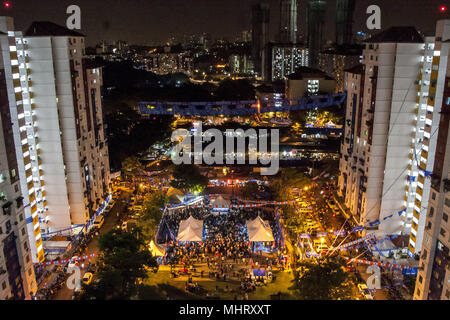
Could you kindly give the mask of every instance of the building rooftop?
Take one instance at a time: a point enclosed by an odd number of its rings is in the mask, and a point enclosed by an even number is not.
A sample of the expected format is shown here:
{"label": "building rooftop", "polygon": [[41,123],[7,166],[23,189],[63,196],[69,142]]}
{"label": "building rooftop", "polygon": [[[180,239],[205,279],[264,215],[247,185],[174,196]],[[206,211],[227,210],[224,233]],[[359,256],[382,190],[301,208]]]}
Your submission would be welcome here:
{"label": "building rooftop", "polygon": [[373,36],[365,42],[372,43],[424,43],[424,39],[418,32],[414,27],[411,26],[407,27],[392,27]]}
{"label": "building rooftop", "polygon": [[359,64],[355,66],[347,69],[343,71],[350,73],[357,74],[363,74],[364,72],[364,66],[363,64]]}
{"label": "building rooftop", "polygon": [[327,80],[334,80],[333,78],[329,76],[324,72],[318,69],[311,68],[307,67],[301,67],[296,70],[296,72],[291,74],[287,76],[287,79],[292,80],[302,80],[308,78],[321,78]]}
{"label": "building rooftop", "polygon": [[93,69],[100,68],[105,66],[105,62],[94,59],[90,59],[84,58],[83,61],[84,66],[88,69]]}
{"label": "building rooftop", "polygon": [[362,55],[362,52],[364,48],[364,46],[356,44],[354,45],[348,45],[334,46],[325,50],[320,53],[325,54],[333,54],[337,55],[354,56],[358,56]]}
{"label": "building rooftop", "polygon": [[256,86],[256,91],[260,93],[283,93],[285,89],[285,85],[284,81],[276,81],[278,82],[274,82],[271,84],[264,84],[257,87]]}
{"label": "building rooftop", "polygon": [[85,35],[54,23],[46,21],[39,21],[37,22],[33,22],[25,33],[25,37],[34,36],[66,36],[81,37],[85,37]]}

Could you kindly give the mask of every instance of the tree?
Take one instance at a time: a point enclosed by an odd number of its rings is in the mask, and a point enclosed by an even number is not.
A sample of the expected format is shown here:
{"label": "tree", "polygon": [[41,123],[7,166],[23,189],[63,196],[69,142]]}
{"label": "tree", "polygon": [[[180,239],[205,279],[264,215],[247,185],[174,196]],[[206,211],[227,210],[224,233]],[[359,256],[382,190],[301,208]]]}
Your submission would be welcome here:
{"label": "tree", "polygon": [[338,256],[328,256],[317,259],[316,261],[304,261],[299,264],[299,271],[296,275],[294,288],[297,296],[300,300],[344,300],[352,298],[353,289],[353,285],[349,278],[349,274],[345,270],[346,261]]}
{"label": "tree", "polygon": [[144,199],[142,215],[138,221],[138,225],[141,229],[143,235],[146,240],[152,239],[156,233],[159,224],[162,218],[163,213],[161,208],[163,208],[168,201],[167,195],[160,192],[154,192],[146,195]]}
{"label": "tree", "polygon": [[125,176],[128,179],[134,179],[134,177],[142,172],[144,168],[143,166],[137,157],[133,156],[125,159],[122,164],[122,168]]}
{"label": "tree", "polygon": [[242,189],[241,188],[243,197],[247,199],[255,199],[255,195],[257,194],[259,190],[259,186],[256,182],[252,181],[249,182],[248,181]]}
{"label": "tree", "polygon": [[232,100],[250,100],[254,99],[255,95],[255,89],[251,82],[245,79],[238,80],[224,79],[219,85],[216,91],[215,96],[216,100],[223,100],[227,101]]}
{"label": "tree", "polygon": [[270,187],[273,196],[275,200],[280,201],[285,201],[294,199],[293,192],[292,188],[298,188],[300,189],[309,184],[310,180],[305,176],[303,172],[293,168],[282,168],[278,177],[271,180]]}
{"label": "tree", "polygon": [[174,167],[172,174],[175,180],[171,181],[171,186],[175,188],[180,189],[184,191],[189,191],[197,193],[201,193],[206,186],[207,186],[209,181],[207,177],[202,175],[198,167],[194,165],[179,165]]}
{"label": "tree", "polygon": [[287,212],[283,212],[285,216],[285,223],[286,229],[290,231],[293,237],[293,239],[298,239],[298,235],[307,231],[306,219],[306,215],[302,214],[295,214],[295,209],[293,214],[289,214],[290,210],[289,209],[285,211]]}
{"label": "tree", "polygon": [[289,116],[291,120],[300,124],[300,126],[304,127],[306,123],[308,115],[308,111],[306,110],[301,110],[297,111],[291,111],[289,114]]}
{"label": "tree", "polygon": [[96,280],[91,284],[84,287],[83,293],[80,298],[85,299],[114,300],[118,299],[123,300],[129,299],[136,295],[138,287],[138,280],[148,278],[149,270],[156,273],[158,269],[158,265],[155,258],[151,254],[141,236],[139,229],[132,232],[124,232],[119,229],[114,229],[100,237],[99,242],[100,255],[97,263],[98,269],[96,276]]}

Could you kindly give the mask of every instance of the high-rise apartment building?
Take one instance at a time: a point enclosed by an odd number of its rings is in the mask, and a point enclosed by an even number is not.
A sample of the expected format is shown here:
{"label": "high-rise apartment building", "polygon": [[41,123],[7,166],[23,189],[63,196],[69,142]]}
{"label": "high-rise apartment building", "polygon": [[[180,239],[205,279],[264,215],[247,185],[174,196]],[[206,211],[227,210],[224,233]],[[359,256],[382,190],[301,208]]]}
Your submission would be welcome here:
{"label": "high-rise apartment building", "polygon": [[1,18],[0,30],[7,33],[7,39],[2,42],[2,48],[8,92],[9,105],[11,114],[21,189],[25,199],[25,212],[33,261],[44,261],[45,234],[64,230],[63,234],[71,235],[71,226],[85,224],[90,218],[106,196],[109,189],[109,169],[108,150],[104,133],[101,90],[102,84],[102,74],[101,67],[93,65],[87,60],[83,59],[84,51],[84,35],[49,22],[34,22],[23,37],[19,31],[15,33],[12,18]]}
{"label": "high-rise apartment building", "polygon": [[263,80],[270,82],[270,81],[285,80],[286,76],[295,72],[300,67],[308,66],[309,62],[309,53],[308,49],[300,45],[285,44],[277,43],[269,43],[264,51],[263,56],[264,65],[263,76]]}
{"label": "high-rise apartment building", "polygon": [[[414,212],[415,218],[419,220],[425,216],[425,222],[423,240],[418,239],[416,235],[420,230],[415,233],[411,230],[409,250],[416,254],[418,241],[421,241],[420,258],[419,267],[414,295],[415,300],[450,300],[450,273],[449,264],[450,230],[449,216],[450,212],[450,104],[450,20],[438,20],[434,47],[430,46],[428,59],[430,63],[425,66],[428,77],[420,79],[421,85],[425,85],[428,89],[427,111],[436,111],[440,109],[440,118],[438,131],[428,131],[429,134],[438,136],[435,148],[434,164],[432,162],[431,189],[427,206],[419,212]],[[427,160],[427,150],[423,149],[420,155],[421,160]],[[418,184],[422,181],[419,177]],[[418,207],[422,206],[417,202]],[[421,196],[419,190],[417,194]]]}
{"label": "high-rise apartment building", "polygon": [[362,61],[362,46],[358,45],[352,45],[350,46],[337,46],[328,49],[319,53],[318,60],[318,68],[324,72],[332,76],[336,81],[336,92],[342,92],[345,90],[344,83],[345,70],[352,68],[363,62]]}
{"label": "high-rise apartment building", "polygon": [[193,70],[193,60],[191,56],[186,52],[182,50],[181,46],[167,46],[158,48],[153,52],[145,57],[146,61],[146,70],[161,75],[176,73],[184,73],[187,75],[191,75]]}
{"label": "high-rise apartment building", "polygon": [[255,73],[261,76],[263,67],[263,53],[264,49],[269,41],[269,30],[270,12],[269,5],[267,0],[261,0],[260,2],[252,7],[252,57],[253,57]]}
{"label": "high-rise apartment building", "polygon": [[[424,40],[413,27],[393,27],[373,37],[366,43],[363,53],[363,64],[347,71],[345,87],[348,92],[345,134],[341,149],[339,191],[356,222],[377,229],[386,234],[409,234],[412,226],[422,224],[413,214],[413,210],[420,210],[412,200],[420,191],[409,192],[409,186],[419,187],[425,195],[430,182],[425,177],[428,166],[419,168],[420,151],[428,152],[428,162],[432,162],[436,137],[432,135],[439,120],[439,108],[432,108],[429,103],[428,86],[437,85],[426,80],[420,87],[420,75],[430,74],[431,70],[427,63],[431,48],[430,39]],[[427,207],[426,200],[422,199],[422,209]]]}
{"label": "high-rise apartment building", "polygon": [[317,67],[318,61],[318,56],[319,52],[321,52],[323,44],[323,37],[324,27],[326,8],[326,1],[322,0],[309,0],[307,4],[307,27],[308,25],[307,40],[308,47],[310,54],[310,67]]}
{"label": "high-rise apartment building", "polygon": [[298,13],[298,7],[297,0],[280,0],[280,17],[279,40],[280,43],[289,43],[296,44],[298,35],[298,25],[297,21]]}
{"label": "high-rise apartment building", "polygon": [[356,0],[336,0],[336,23],[335,36],[336,45],[347,45],[352,44],[353,40],[353,31],[352,33],[353,25],[353,16],[355,8]]}
{"label": "high-rise apartment building", "polygon": [[[17,56],[7,50],[0,50],[0,57],[0,207],[0,300],[10,299],[28,299],[36,293],[37,287],[28,234],[24,204],[28,202],[28,192],[22,195],[18,162],[14,140],[14,135],[8,94],[11,92],[12,82],[8,79],[11,75],[10,66],[4,64],[3,54],[7,54],[6,61]],[[0,32],[0,44],[2,48],[4,44],[14,46],[14,37]],[[20,104],[16,105],[17,110],[24,107]],[[5,19],[1,18],[0,24],[5,24]]]}

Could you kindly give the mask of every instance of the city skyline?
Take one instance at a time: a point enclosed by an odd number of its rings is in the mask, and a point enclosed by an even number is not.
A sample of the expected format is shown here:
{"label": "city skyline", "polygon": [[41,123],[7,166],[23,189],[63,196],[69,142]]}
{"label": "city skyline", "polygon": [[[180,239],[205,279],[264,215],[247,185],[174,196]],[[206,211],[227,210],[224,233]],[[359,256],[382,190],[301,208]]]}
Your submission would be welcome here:
{"label": "city skyline", "polygon": [[[245,1],[231,0],[224,3],[217,1],[198,0],[195,6],[190,3],[174,0],[149,2],[140,0],[124,2],[111,0],[99,1],[92,1],[80,0],[76,2],[64,0],[56,2],[49,0],[31,2],[23,0],[16,0],[11,2],[10,8],[1,7],[1,15],[9,15],[14,16],[18,29],[24,30],[30,26],[38,15],[40,21],[50,21],[64,26],[67,18],[66,9],[69,5],[75,4],[80,6],[82,13],[81,32],[89,35],[87,45],[92,46],[103,40],[110,42],[121,39],[133,44],[144,45],[150,45],[166,42],[169,38],[174,37],[181,43],[184,35],[195,34],[206,32],[211,34],[214,38],[228,38],[232,40],[238,37],[243,30],[251,29],[251,7],[259,1]],[[379,30],[367,30],[365,23],[368,16],[365,12],[369,5],[376,4],[380,6],[382,14],[382,29],[386,29],[392,26],[405,26],[414,24],[418,30],[426,35],[431,35],[434,30],[435,20],[448,18],[448,10],[444,14],[438,9],[445,4],[442,0],[421,1],[415,0],[393,2],[386,0],[371,1],[367,0],[361,0],[356,3],[353,32],[360,31],[374,33]],[[324,42],[335,40],[335,14],[336,0],[328,0],[324,36]],[[280,14],[280,0],[269,0],[270,10],[270,39],[274,40],[278,37]],[[298,29],[301,36],[306,37],[306,1],[298,1]],[[108,16],[104,15],[100,18],[97,13],[102,11],[108,7]],[[127,20],[126,29],[121,22]]]}
{"label": "city skyline", "polygon": [[[0,300],[174,300],[239,300],[266,301],[267,313],[275,300],[450,300],[450,123],[450,11],[441,1],[303,0],[185,1],[165,0],[40,1],[4,0],[0,2]],[[171,307],[167,314],[188,315],[220,314],[218,309],[187,304],[181,308]],[[224,304],[224,315],[251,315],[239,304]]]}

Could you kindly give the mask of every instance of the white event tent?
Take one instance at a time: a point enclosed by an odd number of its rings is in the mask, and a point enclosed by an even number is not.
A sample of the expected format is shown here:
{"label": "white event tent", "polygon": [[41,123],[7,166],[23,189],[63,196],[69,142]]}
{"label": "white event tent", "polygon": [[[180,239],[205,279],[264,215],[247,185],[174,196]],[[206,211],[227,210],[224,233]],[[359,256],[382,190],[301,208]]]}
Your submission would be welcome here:
{"label": "white event tent", "polygon": [[177,241],[186,242],[198,242],[202,241],[203,227],[203,222],[202,220],[198,220],[194,218],[192,216],[185,220],[181,221],[180,224],[178,234],[176,239]]}
{"label": "white event tent", "polygon": [[274,238],[269,224],[267,221],[263,221],[259,215],[257,218],[253,220],[249,220],[246,222],[248,234],[249,236],[249,241],[254,242],[267,242],[274,241]]}

